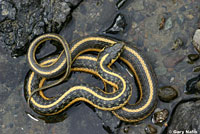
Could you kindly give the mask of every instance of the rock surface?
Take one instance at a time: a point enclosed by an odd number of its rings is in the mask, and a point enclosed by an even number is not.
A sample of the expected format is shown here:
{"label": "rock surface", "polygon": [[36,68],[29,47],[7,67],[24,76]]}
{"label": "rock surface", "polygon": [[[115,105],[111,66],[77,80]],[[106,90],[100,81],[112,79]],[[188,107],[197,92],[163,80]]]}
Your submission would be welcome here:
{"label": "rock surface", "polygon": [[1,0],[0,3],[1,10],[0,11],[0,39],[1,47],[3,47],[10,51],[11,51],[12,56],[15,57],[25,54],[28,47],[31,41],[38,36],[45,33],[49,33],[51,32],[55,33],[59,33],[64,24],[67,24],[71,18],[72,4],[74,7],[80,3],[80,0],[70,1],[61,1],[63,0],[49,2],[48,0],[37,1],[33,0],[16,0],[12,2],[12,0]]}
{"label": "rock surface", "polygon": [[125,28],[127,24],[126,23],[125,17],[121,14],[118,14],[115,18],[113,23],[105,32],[107,33],[116,34],[116,33],[124,31]]}
{"label": "rock surface", "polygon": [[200,29],[199,29],[195,31],[193,38],[193,44],[197,51],[200,53]]}
{"label": "rock surface", "polygon": [[170,131],[178,130],[176,131],[184,131],[186,134],[186,131],[191,131],[191,133],[198,134],[196,133],[200,132],[200,116],[199,118],[200,112],[200,101],[195,101],[197,102],[190,101],[192,102],[187,102],[179,105],[176,109],[175,113],[174,113],[172,121],[168,129],[168,133]]}
{"label": "rock surface", "polygon": [[175,88],[168,86],[160,88],[158,90],[158,96],[160,100],[165,102],[169,102],[175,99],[176,97],[177,99],[178,94],[177,90]]}
{"label": "rock surface", "polygon": [[197,30],[196,30],[193,37],[193,41],[198,44],[200,44],[200,29],[199,29]]}

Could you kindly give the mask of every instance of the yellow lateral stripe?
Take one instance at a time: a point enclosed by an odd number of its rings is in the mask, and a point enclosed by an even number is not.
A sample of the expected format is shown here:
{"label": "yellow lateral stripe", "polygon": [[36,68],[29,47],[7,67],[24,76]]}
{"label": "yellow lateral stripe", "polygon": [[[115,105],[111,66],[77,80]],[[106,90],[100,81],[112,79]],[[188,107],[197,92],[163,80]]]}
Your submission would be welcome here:
{"label": "yellow lateral stripe", "polygon": [[95,61],[97,61],[97,58],[93,57],[85,56],[80,56],[75,59],[81,59],[86,60],[84,59]]}
{"label": "yellow lateral stripe", "polygon": [[114,97],[115,99],[118,98],[125,92],[126,88],[126,83],[124,79],[122,77],[115,73],[107,71],[103,66],[103,61],[107,58],[109,54],[105,54],[107,55],[104,55],[100,61],[100,66],[103,71],[109,74],[119,78],[122,82],[123,86],[122,92],[118,95]]}
{"label": "yellow lateral stripe", "polygon": [[[78,70],[76,68],[72,68],[72,72],[73,71],[83,71],[92,73],[96,75],[102,79],[103,79],[99,74],[94,72],[94,71],[88,69],[84,69],[78,68]],[[87,59],[95,61],[97,61],[97,59],[93,57],[85,56],[80,56],[76,59]],[[43,65],[53,62],[55,62],[57,59],[56,58],[54,59],[47,60],[41,63],[41,65]],[[41,97],[47,100],[50,100],[50,98],[48,98],[45,96],[44,95],[42,91],[38,92],[40,93]],[[108,85],[109,84],[113,86],[116,87],[118,86],[116,84],[109,81]],[[41,81],[39,87],[42,87],[43,83],[44,83],[45,79],[41,79],[43,80]],[[102,90],[103,92],[107,94],[111,94],[112,93],[107,93]]]}
{"label": "yellow lateral stripe", "polygon": [[[97,76],[101,79],[103,78],[98,74],[98,73],[93,70],[88,69],[84,68],[71,68],[71,71],[78,71],[87,72]],[[43,92],[44,91],[39,91],[40,94],[42,98],[46,100],[50,100],[51,98],[46,97]],[[43,85],[46,79],[47,78],[43,78],[40,82],[39,84],[39,88],[41,88]],[[106,92],[102,90],[101,91],[107,94],[112,94],[107,92]],[[105,88],[106,84],[102,79],[103,84],[104,82],[104,86]],[[115,91],[115,88],[112,89]]]}
{"label": "yellow lateral stripe", "polygon": [[149,98],[147,102],[146,104],[145,102],[145,105],[137,109],[129,109],[125,107],[122,107],[123,110],[129,112],[139,112],[147,108],[150,104],[152,100],[153,96],[153,89],[154,91],[153,87],[153,84],[150,74],[146,65],[143,59],[142,58],[137,52],[130,48],[126,46],[124,47],[130,52],[137,57],[141,64],[145,72],[146,77],[147,76],[150,92]]}
{"label": "yellow lateral stripe", "polygon": [[[90,37],[85,39],[84,39],[78,42],[72,47],[71,52],[72,53],[79,45],[88,41],[90,41],[94,40],[107,42],[113,44],[117,42],[111,40],[100,37]],[[36,68],[32,63],[33,62],[29,62],[32,68],[38,72],[38,73],[46,75],[57,72],[60,68],[62,68],[64,64],[65,64],[68,57],[66,57],[60,65],[56,68],[55,69],[48,72],[41,71]],[[41,40],[41,38],[45,38],[49,36],[49,35],[45,35],[39,37],[31,43],[30,48],[34,47],[33,46],[32,44],[34,44],[39,40]],[[58,37],[54,35],[50,35],[51,36],[57,39],[62,43],[60,44],[64,44],[63,41],[58,38],[56,38]],[[32,61],[30,60],[30,56],[29,54],[31,49],[29,49],[28,56],[29,61]],[[42,42],[46,41],[47,40],[49,39],[43,39]],[[39,42],[37,46],[39,46],[40,45]],[[34,49],[35,51],[37,47]]]}
{"label": "yellow lateral stripe", "polygon": [[[46,115],[54,115],[59,113],[63,111],[70,106],[76,102],[81,101],[82,101],[86,102],[97,108],[101,110],[105,110],[105,108],[103,107],[101,107],[95,104],[91,101],[82,97],[80,98],[76,98],[78,99],[73,100],[67,105],[62,109],[56,112],[48,114],[43,114]],[[116,110],[123,106],[124,106],[124,104],[120,104],[120,105],[116,107],[106,108],[106,110],[111,111],[112,110]],[[128,100],[126,100],[125,102],[126,104]]]}
{"label": "yellow lateral stripe", "polygon": [[111,40],[100,37],[89,37],[84,39],[83,39],[75,44],[71,49],[71,52],[73,52],[77,47],[86,42],[95,40],[96,41],[100,41],[107,42],[111,44],[117,43],[116,42]]}
{"label": "yellow lateral stripe", "polygon": [[[105,79],[104,79],[96,72],[92,70],[84,68],[72,68],[72,71],[78,71],[87,72],[93,74],[97,76],[103,81],[105,87],[105,81],[104,83]],[[115,85],[117,84],[110,82],[112,81],[107,81],[110,83],[107,83],[115,88],[116,87],[118,87],[118,85]],[[111,92],[109,93],[104,91],[100,89],[103,93],[108,94],[113,94],[113,92]]]}
{"label": "yellow lateral stripe", "polygon": [[[126,111],[128,113],[132,113],[140,112],[143,110],[148,109],[148,107],[152,102],[154,95],[154,85],[150,70],[147,66],[147,65],[141,56],[137,51],[126,46],[125,45],[124,49],[131,53],[133,55],[134,55],[141,65],[141,69],[145,70],[144,71],[144,75],[141,74],[141,79],[145,77],[146,80],[146,77],[148,82],[144,84],[148,84],[147,89],[144,90],[149,90],[148,94],[149,96],[147,102],[143,105],[136,109],[130,109],[122,106],[122,110]],[[96,96],[101,99],[106,100],[113,99],[117,99],[125,92],[126,86],[126,82],[123,77],[117,74],[111,72],[105,69],[101,63],[102,62],[103,64],[103,62],[106,58],[106,54],[105,57],[102,58],[100,62],[100,66],[103,71],[118,78],[122,81],[123,87],[122,91],[116,96],[112,98],[108,98],[104,99],[105,97],[99,95],[93,91],[93,93],[91,89],[84,86],[76,86],[71,88],[67,91],[60,97],[52,103],[48,105],[43,105],[37,104],[37,103],[32,97],[31,100],[32,103],[40,108],[50,108],[54,106],[63,100],[69,93],[79,89],[82,89]],[[79,46],[86,42],[91,41],[99,41],[107,43],[111,45],[117,42],[115,41],[101,37],[88,37],[79,41],[71,48],[71,52],[75,51]],[[80,97],[74,100],[68,104],[62,109],[54,113],[44,115],[53,115],[61,112],[73,103],[80,100],[87,102],[98,108],[103,110],[107,109],[113,110],[117,109],[116,107],[108,108],[101,107],[88,100],[85,98]],[[138,102],[136,102],[136,104],[141,102],[143,96],[142,87],[141,83],[136,71],[129,61],[123,58],[124,57],[118,57],[127,64],[136,77],[136,81],[138,82],[140,91],[140,98]],[[97,59],[92,57],[82,56],[78,56],[81,54],[85,52],[91,51],[95,51],[99,52],[100,50],[101,49],[89,48],[78,53],[74,59],[86,59],[94,61],[97,61]],[[122,120],[130,122],[133,122],[141,120],[145,118],[151,114],[152,110],[148,112],[148,114],[143,117],[140,117],[136,119],[130,120],[119,116],[119,115],[115,114],[116,116]],[[28,93],[30,97],[31,89],[31,84],[33,77],[34,73],[33,72],[29,78],[28,85]],[[61,64],[57,67],[55,72],[62,68],[65,63],[67,62],[66,58],[70,58],[68,56],[64,59],[63,59]],[[81,71],[83,71],[91,73],[92,70],[88,69],[81,68],[77,68]],[[55,62],[45,66],[45,62],[47,63],[51,62],[52,59],[51,59],[44,62],[43,63],[44,67],[52,65],[57,62]],[[110,85],[114,83],[103,78],[103,82],[111,83]],[[42,91],[40,91],[40,95],[41,97],[45,97]],[[94,74],[98,76],[99,74],[93,71],[92,74]],[[42,78],[40,85],[38,86],[42,86],[41,82],[42,83],[44,83]],[[53,71],[49,71],[50,75]],[[115,83],[114,85],[118,88],[118,87]],[[59,58],[61,55],[60,53]],[[35,48],[34,51],[36,50]],[[60,67],[59,69],[57,68]]]}
{"label": "yellow lateral stripe", "polygon": [[[48,35],[44,35],[39,37],[31,43],[30,48],[29,46],[28,56],[28,60],[31,61],[30,56],[30,55],[33,45],[34,44],[39,40],[41,40],[37,45],[36,46],[34,49],[34,52],[38,46],[43,42],[49,39],[50,38],[46,38],[46,37],[49,37],[50,36],[55,38],[55,40],[57,39],[61,44],[65,44],[65,42],[61,41],[63,40],[59,38],[61,37],[57,38],[59,37],[51,34],[46,34]],[[63,67],[62,66],[67,62],[65,61],[69,58],[67,54],[66,57],[63,61],[58,67],[51,71],[47,72],[41,71],[35,67],[32,63],[33,62],[29,62],[31,67],[39,73],[42,74],[47,75],[53,73],[54,73],[59,70],[61,70],[59,69]],[[45,38],[47,39],[45,39],[42,40],[40,39]],[[36,60],[35,61],[37,64]]]}
{"label": "yellow lateral stripe", "polygon": [[[97,76],[101,79],[102,79],[103,84],[104,82],[104,87],[106,87],[106,84],[103,80],[103,79],[96,71],[84,68],[80,68],[74,67],[76,68],[71,68],[71,71],[80,71],[87,72],[93,74]],[[88,56],[80,56],[77,58],[75,59],[81,59],[86,60],[84,59],[91,60],[97,62],[97,58]],[[58,59],[56,58],[54,59],[47,60],[41,63],[40,65],[44,65],[52,62],[52,63],[56,61]],[[48,100],[52,99],[47,97],[46,97],[43,92],[44,91],[39,91],[39,93],[43,99]],[[43,85],[46,79],[47,78],[43,78],[40,82],[39,84],[39,88],[41,88]],[[105,94],[110,94],[112,93],[108,93],[102,90],[102,92],[107,93]],[[118,86],[114,83],[110,84],[113,85]],[[115,92],[115,88],[113,88],[113,92]]]}
{"label": "yellow lateral stripe", "polygon": [[120,116],[113,111],[112,112],[116,117],[123,121],[130,122],[137,122],[142,120],[146,118],[154,111],[155,107],[154,105],[154,109],[153,107],[151,111],[148,112],[150,113],[148,113],[144,116],[140,118],[134,119],[130,119],[124,118]]}
{"label": "yellow lateral stripe", "polygon": [[[42,105],[37,103],[32,97],[31,99],[32,103],[34,103],[37,107],[44,108],[48,108],[53,106],[57,104],[62,100],[70,93],[76,90],[81,89],[91,93],[92,94],[98,98],[103,100],[110,101],[114,100],[114,99],[118,98],[118,96],[111,98],[107,98],[99,95],[92,90],[86,87],[82,86],[76,86],[71,88],[67,91],[60,97],[54,102],[50,104],[46,105]],[[32,73],[30,77],[30,80],[29,79],[28,86],[28,92],[30,96],[31,94],[31,81],[29,81],[33,79],[34,73]]]}
{"label": "yellow lateral stripe", "polygon": [[49,67],[55,64],[62,55],[64,52],[63,50],[59,55],[55,60],[55,61],[48,65],[42,65],[40,64],[41,67]]}
{"label": "yellow lateral stripe", "polygon": [[129,61],[121,57],[119,57],[121,61],[122,60],[126,65],[127,63],[127,65],[131,70],[133,72],[139,87],[140,93],[140,97],[138,101],[134,104],[128,104],[131,105],[135,105],[139,103],[140,103],[140,102],[142,99],[143,94],[142,87],[138,74],[137,75],[136,71]]}
{"label": "yellow lateral stripe", "polygon": [[[42,91],[39,91],[40,96],[44,99],[47,100],[51,100],[51,98],[46,97]],[[41,88],[46,80],[46,78],[42,78],[42,80],[40,80],[39,87],[40,88]]]}

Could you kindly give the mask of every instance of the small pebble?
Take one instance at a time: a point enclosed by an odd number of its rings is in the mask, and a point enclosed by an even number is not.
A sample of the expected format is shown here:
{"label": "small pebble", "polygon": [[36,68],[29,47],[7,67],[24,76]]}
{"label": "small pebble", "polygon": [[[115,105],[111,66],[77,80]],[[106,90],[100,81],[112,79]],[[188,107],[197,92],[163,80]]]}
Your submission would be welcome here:
{"label": "small pebble", "polygon": [[182,55],[173,55],[171,56],[172,55],[169,56],[165,58],[164,57],[163,64],[164,64],[166,68],[173,68],[184,59],[184,56]]}
{"label": "small pebble", "polygon": [[188,19],[192,20],[194,17],[192,14],[190,14],[186,16]]}
{"label": "small pebble", "polygon": [[5,125],[2,125],[3,130],[5,127]]}
{"label": "small pebble", "polygon": [[127,24],[126,23],[125,17],[121,14],[118,14],[115,18],[113,23],[105,32],[107,33],[116,34],[121,31],[125,31],[124,30]]}
{"label": "small pebble", "polygon": [[173,50],[177,50],[176,49],[181,47],[182,45],[183,47],[183,41],[179,38],[177,38],[174,42],[174,43],[171,49]]}
{"label": "small pebble", "polygon": [[175,79],[176,78],[172,77],[170,79],[170,83],[172,83]]}
{"label": "small pebble", "polygon": [[198,91],[200,91],[200,81],[198,81],[195,86]]}
{"label": "small pebble", "polygon": [[183,7],[179,8],[179,11],[183,12],[186,11],[186,7],[185,6],[181,6]]}
{"label": "small pebble", "polygon": [[193,40],[192,43],[195,49],[199,54],[200,52],[200,45]]}
{"label": "small pebble", "polygon": [[132,25],[132,29],[134,29],[138,26],[136,22],[133,22]]}
{"label": "small pebble", "polygon": [[198,75],[198,76],[191,79],[187,81],[186,86],[186,93],[189,94],[193,94],[199,91],[200,91],[200,75]]}
{"label": "small pebble", "polygon": [[200,65],[197,66],[193,68],[193,72],[200,72]]}
{"label": "small pebble", "polygon": [[150,125],[150,124],[146,126],[145,130],[146,134],[156,134],[157,133],[157,129],[152,125]]}
{"label": "small pebble", "polygon": [[191,61],[195,61],[199,59],[199,55],[197,54],[189,54],[188,57]]}
{"label": "small pebble", "polygon": [[188,63],[193,64],[193,62],[198,60],[199,58],[199,54],[189,54],[188,57],[189,60]]}
{"label": "small pebble", "polygon": [[162,123],[168,118],[168,114],[169,114],[168,110],[164,109],[158,109],[160,108],[156,109],[154,114],[153,115],[152,122],[156,124]]}
{"label": "small pebble", "polygon": [[173,24],[172,19],[171,17],[167,19],[165,23],[164,30],[168,30],[172,28]]}
{"label": "small pebble", "polygon": [[198,52],[200,53],[200,29],[196,30],[194,35],[193,38],[193,45]]}
{"label": "small pebble", "polygon": [[129,129],[129,126],[125,126],[123,130],[125,132],[123,133],[128,133]]}
{"label": "small pebble", "polygon": [[184,22],[184,15],[178,15],[177,19],[177,23],[180,25],[182,25]]}
{"label": "small pebble", "polygon": [[176,97],[177,99],[178,94],[177,90],[174,88],[170,86],[166,86],[166,87],[159,88],[158,91],[158,96],[160,100],[165,102],[169,102],[175,99]]}

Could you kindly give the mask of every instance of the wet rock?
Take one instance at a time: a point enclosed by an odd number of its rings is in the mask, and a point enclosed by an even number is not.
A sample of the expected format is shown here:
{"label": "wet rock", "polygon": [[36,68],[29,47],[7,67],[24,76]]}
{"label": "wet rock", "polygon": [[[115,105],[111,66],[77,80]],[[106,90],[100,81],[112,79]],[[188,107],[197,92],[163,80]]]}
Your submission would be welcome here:
{"label": "wet rock", "polygon": [[[11,91],[11,89],[7,86],[4,84],[0,84],[0,101],[3,102],[8,98],[9,94]],[[0,109],[0,111],[1,111],[1,110]]]}
{"label": "wet rock", "polygon": [[13,31],[12,26],[13,28],[13,24],[11,20],[6,20],[2,22],[0,26],[0,32],[4,33],[7,32],[8,32],[8,33]]}
{"label": "wet rock", "polygon": [[142,36],[138,36],[137,41],[137,46],[140,47],[144,46],[144,40]]}
{"label": "wet rock", "polygon": [[181,45],[182,47],[184,43],[183,43],[182,39],[178,38],[174,41],[174,43],[171,49],[174,50],[175,50],[181,47]]}
{"label": "wet rock", "polygon": [[184,18],[185,20],[184,15],[181,15],[181,14],[177,16],[177,23],[181,26],[184,22]]}
{"label": "wet rock", "polygon": [[199,110],[200,105],[200,101],[195,101],[197,102],[190,101],[192,102],[188,102],[180,104],[176,109],[176,110],[173,116],[172,121],[169,126],[168,128],[168,132],[170,130],[177,130],[186,132],[186,130],[189,131],[194,131],[193,134],[198,134],[196,133],[200,132],[200,114],[200,108]]}
{"label": "wet rock", "polygon": [[135,0],[134,3],[133,9],[136,11],[139,11],[144,9],[144,5],[143,0]]}
{"label": "wet rock", "polygon": [[186,86],[186,93],[190,94],[199,93],[200,93],[200,75],[198,76],[193,78],[187,81]]}
{"label": "wet rock", "polygon": [[107,33],[116,34],[116,33],[124,31],[125,28],[127,24],[126,23],[125,17],[121,14],[118,14],[115,18],[113,23],[105,32]]}
{"label": "wet rock", "polygon": [[200,44],[200,29],[197,29],[195,32],[194,36],[193,37],[193,41],[194,41],[199,44]]}
{"label": "wet rock", "polygon": [[8,1],[0,1],[0,22],[5,20],[6,19],[14,20],[16,15],[16,9],[13,4],[12,4]]}
{"label": "wet rock", "polygon": [[193,62],[198,60],[199,58],[199,54],[189,54],[188,57],[189,60],[188,63],[193,64]]}
{"label": "wet rock", "polygon": [[170,16],[166,21],[165,23],[164,30],[168,30],[172,28],[173,24],[172,19]]}
{"label": "wet rock", "polygon": [[61,29],[64,25],[68,23],[71,17],[71,5],[79,4],[81,0],[68,0],[64,1],[60,0],[56,1],[52,1],[50,4],[48,0],[38,1],[30,0],[26,1],[18,0],[13,1],[11,5],[11,0],[2,0],[0,4],[0,26],[1,42],[1,46],[6,49],[11,51],[11,56],[16,57],[25,54],[28,47],[30,43],[35,37],[44,33],[51,33],[49,32],[59,33]]}
{"label": "wet rock", "polygon": [[127,0],[118,0],[116,4],[116,7],[119,9],[124,5]]}
{"label": "wet rock", "polygon": [[97,116],[103,121],[103,123],[104,129],[105,129],[110,133],[117,133],[120,123],[120,120],[111,113],[112,112],[104,111],[96,109]]}
{"label": "wet rock", "polygon": [[188,57],[191,61],[195,61],[199,59],[199,55],[197,54],[189,54]]}
{"label": "wet rock", "polygon": [[164,109],[161,109],[157,108],[154,113],[153,115],[152,122],[156,124],[158,124],[162,123],[168,118],[168,114],[169,114],[168,110]]}
{"label": "wet rock", "polygon": [[169,102],[175,99],[176,97],[177,99],[178,94],[177,90],[174,88],[170,86],[166,86],[166,87],[159,88],[158,91],[158,96],[160,100],[165,102]]}
{"label": "wet rock", "polygon": [[146,126],[145,130],[146,134],[156,134],[157,133],[157,129],[152,125],[150,125],[150,124]]}
{"label": "wet rock", "polygon": [[61,25],[69,18],[66,17],[70,17],[69,14],[70,16],[70,11],[71,9],[68,3],[64,2],[55,2],[53,17],[52,19],[55,24],[56,22],[58,26],[56,26],[56,30],[57,28],[60,32]]}
{"label": "wet rock", "polygon": [[200,29],[196,30],[194,35],[193,38],[193,45],[198,52],[200,53]]}
{"label": "wet rock", "polygon": [[185,16],[190,20],[191,20],[195,17],[191,14],[189,14]]}
{"label": "wet rock", "polygon": [[131,28],[135,30],[137,28],[138,24],[135,22],[133,22]]}
{"label": "wet rock", "polygon": [[200,52],[200,45],[197,43],[193,41],[192,43],[195,49],[199,54]]}
{"label": "wet rock", "polygon": [[138,23],[144,20],[145,18],[143,14],[139,12],[134,13],[134,17],[133,15],[135,22],[137,22]]}
{"label": "wet rock", "polygon": [[146,9],[149,15],[152,14],[153,14],[153,12],[157,9],[156,6],[157,8],[157,3],[154,1],[144,1],[144,9]]}
{"label": "wet rock", "polygon": [[195,86],[197,88],[197,92],[198,90],[200,93],[200,81],[198,81]]}
{"label": "wet rock", "polygon": [[193,69],[193,72],[199,72],[200,70],[200,65],[197,65],[199,66],[195,66]]}
{"label": "wet rock", "polygon": [[165,58],[164,57],[163,64],[164,64],[166,68],[173,68],[184,59],[184,56],[182,55],[171,55],[169,56]]}
{"label": "wet rock", "polygon": [[125,126],[124,129],[123,127],[124,133],[128,133],[129,131],[129,126]]}
{"label": "wet rock", "polygon": [[185,5],[184,7],[183,5],[180,9],[179,7],[179,11],[184,12],[186,9]]}
{"label": "wet rock", "polygon": [[64,1],[70,3],[73,7],[77,7],[83,0],[66,0]]}
{"label": "wet rock", "polygon": [[155,68],[155,71],[157,75],[165,75],[167,73],[167,69],[163,66],[159,66]]}

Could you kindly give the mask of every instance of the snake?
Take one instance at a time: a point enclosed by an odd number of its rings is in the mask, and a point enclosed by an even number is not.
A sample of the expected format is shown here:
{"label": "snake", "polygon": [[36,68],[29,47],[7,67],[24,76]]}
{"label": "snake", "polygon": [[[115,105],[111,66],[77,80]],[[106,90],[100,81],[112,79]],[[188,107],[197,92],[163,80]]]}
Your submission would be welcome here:
{"label": "snake", "polygon": [[[140,91],[140,98],[136,104],[130,104],[128,103],[123,106],[117,107],[117,108],[112,105],[112,107],[109,103],[109,109],[103,108],[105,107],[99,109],[106,110],[111,110],[115,116],[124,121],[131,122],[136,122],[144,119],[148,117],[153,111],[156,105],[156,100],[157,96],[156,89],[156,79],[155,74],[151,68],[151,67],[145,58],[141,51],[134,47],[128,47],[128,43],[124,43],[126,44],[123,49],[123,51],[119,57],[119,59],[123,61],[131,70],[134,74]],[[106,46],[111,46],[119,41],[103,37],[95,36],[89,36],[91,37],[86,37],[76,41],[71,45],[70,50],[73,64],[76,59],[89,60],[94,62],[98,62],[98,58],[86,57],[78,58],[78,56],[85,52],[91,51],[95,51],[100,52]],[[70,106],[63,105],[59,106],[58,104],[63,103],[59,100],[58,103],[54,103],[49,107],[44,107],[44,108],[40,106],[42,101],[47,100],[51,100],[44,97],[41,92],[34,94],[30,101],[33,109],[37,109],[36,111],[43,114],[48,115],[58,114],[68,107]],[[46,60],[42,65],[47,65],[51,64],[53,66],[44,66],[49,69],[49,74],[47,75],[51,75],[50,71],[54,71],[59,67],[57,74],[65,70],[62,70],[63,66],[66,66],[66,55],[62,51],[58,58]],[[35,77],[37,70],[32,69],[34,70],[28,78],[27,84],[25,86],[25,96],[26,98],[31,95],[31,93],[34,88],[38,88],[37,85],[41,85],[38,81],[38,77]],[[101,70],[98,74],[95,69],[88,69],[92,64],[89,65],[85,67],[78,68],[74,69],[78,71],[83,71],[85,70],[98,76],[99,76],[99,73],[104,73],[106,69],[101,69],[103,67],[99,66]],[[35,64],[37,66],[32,66],[30,63],[31,68],[41,69],[40,72],[45,72],[44,69],[38,68],[36,67],[40,64]],[[109,61],[106,66],[109,68],[116,59]],[[48,35],[40,37],[40,41],[45,41]],[[118,89],[116,82],[107,81],[108,83],[117,87]],[[103,105],[109,102],[104,100],[99,100],[99,98],[94,98],[102,102]],[[98,108],[99,106],[91,104],[92,100],[88,100],[84,100],[89,103]],[[34,61],[33,56],[29,54],[29,59],[32,59],[28,62]],[[31,49],[35,51],[34,45],[38,45],[36,40]],[[74,100],[71,99],[70,105],[77,101]],[[36,107],[36,99],[40,103]],[[103,57],[99,56],[100,59],[104,59],[102,58],[106,55],[105,53]],[[56,106],[57,110],[51,110]],[[111,74],[107,74],[106,77],[110,75]],[[57,35],[53,34],[56,38]],[[95,90],[88,90],[91,91],[97,91]],[[57,64],[61,62],[63,64]],[[106,79],[100,78],[106,81]],[[119,91],[117,88],[116,92]],[[82,66],[84,65],[82,61]],[[128,83],[125,84],[128,86]],[[102,61],[106,61],[105,59]],[[76,94],[73,95],[76,96]]]}
{"label": "snake", "polygon": [[[108,64],[112,64],[119,57],[124,46],[123,44],[114,44],[114,45],[104,49],[109,50],[107,51],[103,51],[102,56],[99,57],[99,68],[103,70],[101,74],[101,77],[108,83],[110,83],[114,85],[111,78],[115,78],[115,82],[119,84],[118,85],[114,84],[118,90],[112,94],[104,92],[95,87],[91,87],[85,84],[76,85],[70,88],[64,93],[51,99],[52,100],[46,100],[40,97],[38,97],[37,93],[31,97],[30,105],[37,111],[42,114],[54,114],[62,109],[63,105],[66,108],[78,101],[85,101],[89,103],[98,109],[107,110],[117,109],[126,104],[126,103],[130,98],[132,90],[132,89],[126,78],[123,78],[118,72],[118,74],[113,72],[107,68]],[[28,90],[29,94],[33,91],[35,90],[33,89],[32,91]]]}

